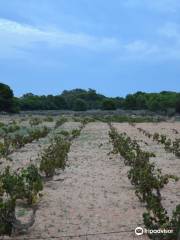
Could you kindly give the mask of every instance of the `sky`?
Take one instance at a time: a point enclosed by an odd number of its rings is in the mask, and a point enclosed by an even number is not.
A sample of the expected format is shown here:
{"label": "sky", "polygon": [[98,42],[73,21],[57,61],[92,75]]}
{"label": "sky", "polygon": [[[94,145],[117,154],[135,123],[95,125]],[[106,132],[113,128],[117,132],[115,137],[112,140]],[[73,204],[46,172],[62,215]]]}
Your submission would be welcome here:
{"label": "sky", "polygon": [[0,82],[10,85],[17,97],[29,92],[40,95],[47,94],[59,94],[65,89],[82,88],[86,89],[90,88],[95,89],[100,93],[110,96],[121,96],[138,91],[157,92],[165,90],[174,91],[180,91],[180,0],[72,0],[0,0]]}

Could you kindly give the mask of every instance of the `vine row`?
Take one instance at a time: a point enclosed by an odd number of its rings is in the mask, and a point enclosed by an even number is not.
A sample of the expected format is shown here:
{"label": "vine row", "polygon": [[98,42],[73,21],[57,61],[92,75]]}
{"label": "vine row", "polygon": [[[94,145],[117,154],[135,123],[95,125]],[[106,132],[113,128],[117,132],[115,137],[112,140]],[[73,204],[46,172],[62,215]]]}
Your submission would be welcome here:
{"label": "vine row", "polygon": [[126,133],[118,133],[116,129],[110,124],[110,130],[109,134],[113,147],[113,153],[119,153],[124,159],[125,165],[129,166],[128,177],[132,184],[135,188],[135,193],[139,200],[145,204],[147,211],[143,215],[144,224],[147,229],[152,229],[156,230],[161,229],[174,229],[173,234],[149,234],[149,238],[156,240],[171,240],[180,239],[180,205],[176,206],[176,208],[173,212],[173,216],[170,218],[162,204],[161,189],[167,184],[170,178],[174,179],[176,182],[177,177],[170,175],[163,175],[160,169],[156,168],[154,163],[150,163],[150,157],[155,157],[154,153],[143,151],[138,144],[136,140],[132,140]]}

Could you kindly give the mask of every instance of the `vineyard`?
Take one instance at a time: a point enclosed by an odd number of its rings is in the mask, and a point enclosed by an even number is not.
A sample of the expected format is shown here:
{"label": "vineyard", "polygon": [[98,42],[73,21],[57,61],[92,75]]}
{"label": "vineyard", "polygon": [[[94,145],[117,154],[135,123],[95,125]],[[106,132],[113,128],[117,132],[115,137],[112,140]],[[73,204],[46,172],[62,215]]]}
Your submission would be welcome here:
{"label": "vineyard", "polygon": [[[26,115],[8,116],[4,115],[0,119],[0,239],[14,239],[18,240],[27,239],[47,239],[112,240],[150,239],[159,240],[180,240],[180,122],[161,122],[138,118],[136,120],[128,118],[117,117],[62,116]],[[134,229],[138,227],[155,230],[162,229],[173,230],[172,233],[145,234],[137,237]]]}

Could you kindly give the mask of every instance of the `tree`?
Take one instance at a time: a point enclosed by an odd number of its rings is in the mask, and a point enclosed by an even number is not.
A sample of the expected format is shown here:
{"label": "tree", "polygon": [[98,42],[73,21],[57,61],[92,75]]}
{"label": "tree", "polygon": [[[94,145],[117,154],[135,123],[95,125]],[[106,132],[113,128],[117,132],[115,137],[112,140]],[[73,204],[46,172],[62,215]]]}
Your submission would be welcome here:
{"label": "tree", "polygon": [[54,99],[54,103],[56,107],[58,110],[62,110],[67,109],[67,104],[65,100],[62,96],[58,95],[59,96],[55,96]]}
{"label": "tree", "polygon": [[180,114],[180,94],[177,95],[176,104],[176,112]]}
{"label": "tree", "polygon": [[87,109],[87,105],[85,101],[81,99],[76,99],[73,105],[73,110],[76,111],[86,111]]}
{"label": "tree", "polygon": [[1,83],[0,84],[0,111],[11,112],[12,112],[14,111],[13,107],[14,109],[14,96],[13,92],[9,86],[5,84]]}
{"label": "tree", "polygon": [[110,99],[107,99],[103,101],[102,104],[102,110],[115,110],[116,108],[116,104],[114,100]]}
{"label": "tree", "polygon": [[125,103],[125,108],[128,109],[136,109],[136,99],[135,95],[131,94],[129,94],[126,96]]}

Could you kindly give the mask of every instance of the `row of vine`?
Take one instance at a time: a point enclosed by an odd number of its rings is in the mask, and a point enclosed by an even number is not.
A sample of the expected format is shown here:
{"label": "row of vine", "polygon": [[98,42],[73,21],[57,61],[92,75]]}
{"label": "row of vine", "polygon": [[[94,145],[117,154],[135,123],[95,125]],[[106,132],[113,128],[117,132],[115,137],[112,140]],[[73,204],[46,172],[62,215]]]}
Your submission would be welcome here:
{"label": "row of vine", "polygon": [[168,152],[171,152],[176,155],[179,159],[180,155],[180,139],[178,138],[177,137],[174,141],[166,136],[167,135],[161,134],[160,134],[156,132],[153,134],[149,133],[148,131],[141,128],[137,128],[139,132],[143,133],[143,134],[149,138],[151,138],[158,143],[162,144],[164,145],[164,149]]}
{"label": "row of vine", "polygon": [[180,239],[180,205],[177,206],[173,213],[173,216],[170,218],[167,213],[166,209],[162,206],[161,190],[168,182],[170,178],[174,179],[175,181],[179,179],[172,175],[162,175],[161,170],[156,168],[154,163],[149,162],[151,157],[155,157],[154,153],[143,151],[138,144],[136,140],[132,140],[126,133],[118,133],[114,127],[110,123],[110,130],[109,135],[113,145],[113,153],[119,153],[124,159],[125,165],[129,166],[128,177],[135,188],[135,192],[137,196],[141,202],[145,203],[147,212],[143,214],[144,225],[148,229],[152,229],[156,230],[161,229],[174,229],[173,234],[149,234],[149,237],[155,240],[171,240]]}
{"label": "row of vine", "polygon": [[[38,157],[37,162],[39,162],[39,166],[31,165],[26,168],[16,171],[12,171],[8,166],[0,175],[0,236],[5,235],[11,235],[14,231],[19,230],[21,231],[27,229],[33,225],[35,221],[35,214],[37,209],[37,205],[40,193],[43,189],[43,179],[51,177],[55,174],[57,169],[64,169],[67,162],[67,158],[71,143],[74,139],[80,135],[81,131],[85,126],[87,122],[83,121],[79,129],[74,129],[70,132],[63,130],[55,134],[50,140],[50,144],[42,150]],[[30,206],[33,210],[32,218],[30,220],[27,224],[22,224],[16,217],[16,208],[21,200],[25,205]],[[57,125],[60,126],[67,120],[64,119],[60,119]]]}

